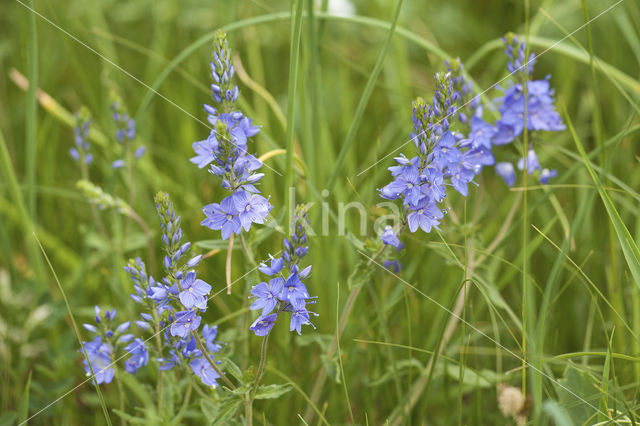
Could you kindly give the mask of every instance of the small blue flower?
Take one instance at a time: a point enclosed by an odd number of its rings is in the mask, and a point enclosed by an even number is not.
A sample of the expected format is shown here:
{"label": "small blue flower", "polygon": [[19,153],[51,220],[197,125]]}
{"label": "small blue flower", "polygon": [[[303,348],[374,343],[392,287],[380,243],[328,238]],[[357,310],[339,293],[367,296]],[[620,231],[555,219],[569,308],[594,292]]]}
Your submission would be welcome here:
{"label": "small blue flower", "polygon": [[111,348],[108,343],[101,341],[103,340],[97,335],[92,342],[84,342],[84,349],[88,358],[85,358],[83,362],[85,371],[88,376],[91,375],[91,371],[93,368],[93,383],[99,385],[103,383],[107,384],[111,382],[115,374],[115,370],[111,366]]}
{"label": "small blue flower", "polygon": [[412,211],[407,218],[408,225],[411,232],[415,232],[419,227],[425,232],[429,233],[432,227],[437,227],[439,224],[439,219],[443,218],[444,214],[437,206],[435,203],[431,202],[425,198],[421,203],[415,206],[412,206]]}
{"label": "small blue flower", "polygon": [[394,272],[399,272],[402,267],[402,264],[397,260],[385,260],[384,263],[384,267]]}
{"label": "small blue flower", "polygon": [[252,223],[263,224],[265,219],[272,207],[267,199],[257,194],[252,194],[242,190],[240,190],[233,194],[233,199],[240,222],[245,231],[249,231]]}
{"label": "small blue flower", "polygon": [[309,311],[304,307],[300,307],[293,310],[291,316],[290,327],[290,331],[296,331],[300,336],[301,332],[301,325],[310,325],[315,328],[310,321],[310,314],[318,315]]}
{"label": "small blue flower", "polygon": [[[537,170],[541,170],[540,164],[537,155],[533,149],[529,149],[527,156],[527,174],[531,174]],[[518,170],[524,170],[524,157],[521,157],[518,162],[517,165]]]}
{"label": "small blue flower", "polygon": [[146,151],[146,147],[143,145],[141,145],[135,150],[134,155],[136,159],[140,159],[144,154]]}
{"label": "small blue flower", "polygon": [[205,310],[207,305],[205,296],[209,294],[211,290],[211,286],[202,280],[200,279],[196,279],[196,273],[192,271],[188,271],[184,279],[180,282],[182,290],[179,294],[179,298],[184,307],[188,309],[191,309],[195,307],[201,310]]}
{"label": "small blue flower", "polygon": [[203,327],[202,332],[203,339],[207,348],[211,353],[215,353],[219,351],[222,347],[220,343],[215,340],[217,336],[218,330],[218,325],[210,326],[205,324]]}
{"label": "small blue flower", "polygon": [[479,117],[473,116],[470,121],[471,131],[468,139],[472,148],[483,148],[490,150],[492,146],[492,139],[498,131],[493,126],[487,123]]}
{"label": "small blue flower", "polygon": [[201,322],[201,317],[197,315],[195,311],[188,310],[184,311],[176,312],[174,321],[171,325],[170,331],[172,336],[176,336],[180,337],[185,338],[193,331],[197,330]]}
{"label": "small blue flower", "polygon": [[541,171],[540,178],[540,182],[543,184],[547,184],[549,179],[557,176],[557,172],[554,168],[550,170],[545,168]]}
{"label": "small blue flower", "polygon": [[264,262],[260,263],[260,264],[258,269],[263,273],[267,275],[272,276],[278,273],[283,269],[284,263],[282,258],[275,258],[271,256],[271,262],[269,267]]}
{"label": "small blue flower", "polygon": [[213,230],[222,230],[222,239],[225,240],[230,237],[233,233],[239,234],[242,227],[235,204],[233,201],[233,196],[228,196],[219,204],[215,203],[204,206],[203,211],[207,217],[207,218],[202,221],[201,224]]}
{"label": "small blue flower", "polygon": [[381,241],[382,239],[383,243],[394,247],[397,248],[401,246],[401,243],[399,239],[391,226],[386,226],[381,236]]}
{"label": "small blue flower", "polygon": [[500,162],[495,165],[495,170],[498,175],[503,178],[506,184],[510,187],[514,185],[516,180],[516,176],[514,167],[512,163],[508,162]]}
{"label": "small blue flower", "polygon": [[132,374],[136,373],[138,369],[142,367],[147,365],[149,357],[148,351],[146,347],[144,342],[139,338],[135,338],[135,340],[123,349],[132,355],[125,363],[125,369],[128,373]]}
{"label": "small blue flower", "polygon": [[250,327],[250,330],[254,331],[255,335],[260,336],[266,336],[269,332],[273,326],[278,315],[274,313],[264,316],[264,315],[259,317],[254,321]]}
{"label": "small blue flower", "polygon": [[191,368],[195,375],[199,377],[204,385],[216,387],[217,385],[217,380],[220,376],[211,365],[207,359],[204,356],[192,359],[189,364]]}
{"label": "small blue flower", "polygon": [[251,290],[251,296],[256,298],[250,307],[251,310],[262,310],[262,315],[269,314],[277,305],[283,290],[284,280],[283,278],[278,277],[270,280],[269,284],[262,282],[254,286]]}
{"label": "small blue flower", "polygon": [[120,159],[119,159],[112,162],[112,168],[117,169],[122,168],[125,164],[124,160]]}

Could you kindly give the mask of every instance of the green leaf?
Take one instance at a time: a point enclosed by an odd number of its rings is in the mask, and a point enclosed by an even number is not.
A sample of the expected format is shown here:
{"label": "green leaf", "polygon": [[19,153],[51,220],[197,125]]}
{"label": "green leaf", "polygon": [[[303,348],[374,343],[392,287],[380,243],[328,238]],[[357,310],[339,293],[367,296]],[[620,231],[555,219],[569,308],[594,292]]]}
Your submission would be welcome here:
{"label": "green leaf", "polygon": [[574,424],[571,419],[567,410],[557,402],[553,400],[548,400],[543,403],[542,408],[545,413],[552,419],[555,425],[560,426],[573,426]]}
{"label": "green leaf", "polygon": [[243,382],[243,374],[240,368],[233,361],[228,358],[221,358],[220,368],[221,370],[230,374],[241,383]]}
{"label": "green leaf", "polygon": [[368,383],[368,386],[373,387],[381,385],[393,379],[399,375],[403,374],[403,370],[406,370],[407,374],[411,368],[415,368],[419,371],[424,371],[424,366],[421,362],[416,359],[406,359],[404,360],[400,360],[396,362],[395,366],[388,365],[384,374]]}
{"label": "green leaf", "polygon": [[292,386],[288,384],[273,384],[271,385],[267,385],[259,386],[257,390],[254,399],[275,399],[289,392],[292,388]]}
{"label": "green leaf", "polygon": [[461,374],[459,365],[447,364],[445,372],[448,376],[457,381],[462,377],[462,385],[465,391],[480,388],[490,388],[495,386],[498,381],[498,376],[495,372],[488,370],[484,370],[477,372],[466,366],[463,370],[463,374]]}
{"label": "green leaf", "polygon": [[211,424],[216,425],[223,424],[227,424],[229,420],[233,417],[238,408],[242,402],[242,400],[238,398],[235,397],[223,399],[217,407],[218,411],[216,416],[212,418]]}
{"label": "green leaf", "polygon": [[565,117],[567,124],[578,150],[589,173],[597,189],[612,223],[619,241],[627,264],[631,272],[637,286],[640,287],[640,251],[612,201],[609,195],[600,181],[586,153],[583,145],[578,137],[565,109]]}
{"label": "green leaf", "polygon": [[[219,240],[203,240],[195,242],[196,246],[206,250],[212,250],[216,249],[223,250],[227,250],[229,244],[228,241],[217,239]],[[239,244],[234,244],[233,250],[240,250],[241,248]]]}
{"label": "green leaf", "polygon": [[584,424],[592,420],[597,408],[586,404],[585,401],[596,401],[603,396],[598,388],[594,378],[570,364],[566,367],[563,378],[559,380],[555,383],[556,391],[558,395],[560,404],[566,408],[571,419],[575,424]]}
{"label": "green leaf", "polygon": [[20,401],[19,410],[18,409],[19,415],[20,423],[26,422],[28,416],[29,410],[29,399],[31,381],[32,375],[32,371],[30,371],[23,393],[22,400]]}
{"label": "green leaf", "polygon": [[214,418],[217,416],[218,412],[218,405],[217,405],[209,399],[202,398],[199,402],[200,406],[201,409],[206,418]]}

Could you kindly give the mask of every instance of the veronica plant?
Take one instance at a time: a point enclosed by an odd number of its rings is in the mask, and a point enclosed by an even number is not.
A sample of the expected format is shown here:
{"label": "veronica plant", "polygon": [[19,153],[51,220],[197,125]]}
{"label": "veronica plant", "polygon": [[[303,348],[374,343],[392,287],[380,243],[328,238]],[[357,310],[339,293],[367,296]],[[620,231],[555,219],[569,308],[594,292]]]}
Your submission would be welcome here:
{"label": "veronica plant", "polygon": [[90,144],[89,143],[88,137],[91,124],[91,119],[89,111],[86,107],[82,107],[79,112],[75,114],[74,137],[74,147],[70,148],[69,152],[72,158],[79,163],[83,172],[83,176],[86,180],[87,177],[85,172],[88,165],[92,163],[93,159],[93,155],[89,151]]}
{"label": "veronica plant", "polygon": [[[505,145],[514,142],[525,130],[533,134],[542,131],[560,131],[566,128],[563,123],[553,104],[554,91],[550,85],[550,75],[541,80],[530,80],[536,56],[532,53],[527,61],[525,61],[525,40],[520,41],[516,35],[509,34],[502,39],[506,47],[505,53],[509,59],[507,67],[511,74],[509,84],[503,91],[503,96],[497,99],[500,117],[494,124],[495,133],[492,139],[494,145]],[[526,155],[527,174],[537,173],[541,183],[546,184],[549,179],[556,176],[556,170],[545,169],[541,167],[532,143],[528,148]],[[514,165],[509,162],[501,162],[496,165],[496,173],[502,177],[509,186],[513,185],[516,179]],[[523,171],[525,162],[524,155],[517,161],[517,168]],[[525,124],[525,108],[527,118]],[[525,97],[525,84],[527,92]]]}
{"label": "veronica plant", "polygon": [[95,317],[96,325],[90,324],[83,324],[84,328],[96,335],[90,342],[83,342],[84,351],[80,350],[83,355],[85,350],[87,355],[83,361],[85,372],[89,376],[93,375],[92,382],[97,385],[104,383],[108,384],[112,381],[116,373],[114,368],[116,359],[122,359],[117,354],[123,352],[130,355],[124,363],[125,372],[135,374],[139,368],[147,365],[149,357],[145,342],[126,331],[130,328],[130,322],[128,321],[122,323],[112,330],[111,325],[116,316],[116,309],[108,310],[103,314],[98,306],[95,306]]}
{"label": "veronica plant", "polygon": [[300,335],[302,325],[311,325],[310,316],[316,314],[307,310],[306,306],[315,302],[315,298],[310,296],[303,281],[309,276],[312,266],[310,265],[303,269],[298,265],[308,252],[306,229],[308,225],[308,215],[305,207],[298,206],[294,217],[293,230],[290,239],[285,237],[282,257],[270,257],[269,261],[260,264],[259,269],[263,274],[273,277],[268,282],[262,282],[254,286],[251,290],[251,295],[254,300],[250,307],[251,310],[260,311],[260,315],[253,323],[250,328],[257,336],[266,336],[271,330],[279,316],[284,312],[291,313],[290,326],[290,331],[295,331]]}
{"label": "veronica plant", "polygon": [[116,139],[123,147],[124,155],[126,159],[121,157],[112,163],[112,168],[121,168],[128,162],[128,168],[132,167],[133,158],[138,159],[146,152],[146,147],[142,144],[133,151],[133,145],[136,134],[135,120],[129,115],[121,99],[116,94],[112,93],[112,101],[110,107],[116,130],[115,133]]}
{"label": "veronica plant", "polygon": [[[486,144],[483,140],[466,138],[462,132],[455,130],[454,121],[457,116],[457,104],[461,96],[454,86],[451,73],[436,75],[436,92],[430,104],[419,98],[413,103],[413,116],[414,130],[411,136],[417,152],[414,157],[408,158],[403,154],[395,159],[397,165],[389,168],[393,181],[379,190],[381,196],[387,200],[402,200],[402,225],[406,224],[412,233],[420,229],[427,233],[438,226],[444,215],[443,209],[439,206],[447,194],[447,187],[451,186],[463,196],[468,196],[468,185],[481,170],[483,166],[492,165],[494,161],[490,143]],[[387,231],[386,244],[392,241],[390,233],[395,231]]]}
{"label": "veronica plant", "polygon": [[231,54],[225,33],[220,31],[215,36],[211,68],[213,100],[216,106],[204,105],[209,121],[213,127],[207,139],[193,143],[193,149],[197,155],[190,160],[200,168],[209,167],[209,172],[220,179],[223,187],[231,193],[218,203],[209,204],[203,208],[206,217],[201,224],[213,230],[220,230],[224,240],[241,233],[242,229],[248,232],[253,222],[262,224],[272,207],[268,199],[260,195],[255,185],[264,175],[256,172],[262,167],[262,162],[248,152],[247,140],[259,132],[259,127],[252,125],[252,120],[236,109],[236,103],[239,93],[237,85],[233,85],[234,67],[231,61]]}
{"label": "veronica plant", "polygon": [[222,346],[215,341],[217,334],[217,326],[203,326],[201,338],[200,326],[202,321],[200,314],[206,311],[208,297],[212,286],[198,278],[194,269],[202,258],[202,254],[186,258],[191,248],[191,243],[182,241],[181,217],[177,215],[167,194],[159,193],[156,197],[156,208],[163,230],[162,243],[165,253],[163,263],[166,275],[159,282],[146,272],[145,265],[139,258],[132,262],[125,268],[134,283],[135,293],[131,295],[132,299],[146,308],[136,324],[146,330],[154,330],[158,335],[162,329],[162,343],[158,343],[160,370],[168,370],[178,366],[188,366],[195,375],[207,386],[216,386],[221,374],[212,357]]}

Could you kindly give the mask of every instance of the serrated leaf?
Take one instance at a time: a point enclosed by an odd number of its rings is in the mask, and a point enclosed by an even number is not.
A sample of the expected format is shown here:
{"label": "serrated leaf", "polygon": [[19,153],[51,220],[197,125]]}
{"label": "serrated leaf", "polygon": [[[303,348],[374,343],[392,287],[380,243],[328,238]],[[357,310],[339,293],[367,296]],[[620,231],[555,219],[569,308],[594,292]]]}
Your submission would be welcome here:
{"label": "serrated leaf", "polygon": [[231,359],[227,358],[222,358],[220,361],[220,368],[223,372],[231,374],[233,377],[242,383],[243,379],[243,374],[241,370]]}
{"label": "serrated leaf", "polygon": [[202,411],[206,418],[215,418],[217,415],[219,410],[218,409],[218,405],[212,402],[212,401],[208,399],[202,398],[199,402],[200,407]]}
{"label": "serrated leaf", "polygon": [[353,271],[349,277],[347,281],[349,290],[352,290],[353,288],[368,282],[372,272],[371,268],[363,262],[360,262]]}
{"label": "serrated leaf", "polygon": [[271,385],[267,385],[259,386],[257,390],[255,395],[255,399],[275,399],[289,392],[292,388],[292,386],[288,384],[273,384]]}
{"label": "serrated leaf", "polygon": [[212,420],[210,424],[214,425],[227,424],[234,415],[242,401],[238,398],[227,398],[222,400],[218,406],[218,411],[216,416]]}

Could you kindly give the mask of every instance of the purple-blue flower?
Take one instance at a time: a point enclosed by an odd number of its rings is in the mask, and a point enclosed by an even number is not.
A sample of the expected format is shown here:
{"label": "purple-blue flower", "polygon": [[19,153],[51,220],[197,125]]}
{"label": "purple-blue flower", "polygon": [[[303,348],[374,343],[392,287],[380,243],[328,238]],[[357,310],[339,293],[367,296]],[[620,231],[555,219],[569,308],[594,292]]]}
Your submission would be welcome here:
{"label": "purple-blue flower", "polygon": [[280,277],[277,277],[270,280],[268,284],[266,282],[262,282],[254,286],[251,290],[251,296],[256,298],[250,307],[251,310],[262,310],[262,315],[268,314],[277,306],[280,296],[281,296],[284,283],[284,279]]}
{"label": "purple-blue flower", "polygon": [[103,340],[97,335],[92,342],[84,342],[84,348],[87,358],[85,358],[83,362],[85,371],[88,376],[91,375],[92,369],[94,374],[93,383],[99,385],[103,383],[107,384],[111,382],[115,374],[115,370],[111,366],[111,348],[108,343],[101,341]]}
{"label": "purple-blue flower", "polygon": [[211,286],[207,283],[200,279],[196,279],[196,273],[193,271],[189,271],[184,278],[180,282],[182,291],[179,294],[179,298],[184,307],[188,309],[191,309],[195,307],[201,310],[205,310],[207,303],[205,296],[207,296],[211,290]]}
{"label": "purple-blue flower", "polygon": [[547,184],[549,179],[557,176],[557,172],[554,168],[550,170],[545,168],[541,171],[540,178],[540,182],[543,184]]}
{"label": "purple-blue flower", "polygon": [[495,170],[498,175],[503,178],[506,184],[510,187],[514,185],[516,180],[516,176],[514,167],[512,163],[508,162],[500,162],[495,165]]}
{"label": "purple-blue flower", "polygon": [[243,190],[240,190],[233,194],[233,199],[240,222],[245,231],[249,231],[252,223],[262,224],[272,207],[266,198],[260,195],[247,192]]}
{"label": "purple-blue flower", "polygon": [[284,265],[283,259],[281,257],[277,258],[270,256],[271,258],[270,266],[267,266],[265,262],[261,262],[258,269],[263,273],[267,275],[272,276],[280,272]]}
{"label": "purple-blue flower", "polygon": [[383,243],[394,247],[397,248],[401,246],[401,243],[399,239],[391,226],[386,226],[382,234],[381,235],[381,239]]}
{"label": "purple-blue flower", "polygon": [[219,204],[215,203],[204,206],[203,211],[207,217],[207,218],[201,222],[202,225],[214,230],[222,230],[222,239],[225,240],[230,237],[233,233],[239,234],[241,230],[242,224],[239,218],[237,209],[233,200],[233,196],[228,196]]}
{"label": "purple-blue flower", "polygon": [[210,386],[217,387],[217,380],[220,376],[211,365],[207,359],[203,356],[196,358],[192,359],[189,364],[194,374],[200,378],[203,384]]}
{"label": "purple-blue flower", "polygon": [[136,373],[138,369],[142,367],[147,365],[149,357],[147,349],[144,342],[139,338],[135,338],[135,340],[125,347],[125,351],[131,354],[131,356],[125,363],[125,369],[128,373],[132,374]]}
{"label": "purple-blue flower", "polygon": [[265,316],[264,315],[257,318],[252,324],[249,328],[258,336],[266,336],[272,328],[277,317],[277,314],[273,313]]}
{"label": "purple-blue flower", "polygon": [[210,353],[214,353],[218,352],[222,347],[220,343],[215,340],[217,336],[218,332],[218,325],[212,326],[204,324],[202,331],[202,335],[205,345]]}
{"label": "purple-blue flower", "polygon": [[201,317],[197,315],[195,311],[189,310],[183,311],[176,312],[174,321],[171,325],[170,331],[172,336],[176,336],[180,337],[185,338],[193,331],[197,330],[201,322]]}
{"label": "purple-blue flower", "polygon": [[415,232],[419,228],[428,233],[430,232],[432,227],[437,227],[439,224],[439,219],[443,218],[444,214],[437,206],[436,204],[426,199],[425,199],[420,203],[412,207],[412,209],[407,218],[408,225],[411,232]]}

